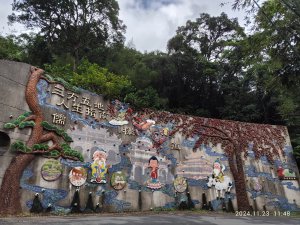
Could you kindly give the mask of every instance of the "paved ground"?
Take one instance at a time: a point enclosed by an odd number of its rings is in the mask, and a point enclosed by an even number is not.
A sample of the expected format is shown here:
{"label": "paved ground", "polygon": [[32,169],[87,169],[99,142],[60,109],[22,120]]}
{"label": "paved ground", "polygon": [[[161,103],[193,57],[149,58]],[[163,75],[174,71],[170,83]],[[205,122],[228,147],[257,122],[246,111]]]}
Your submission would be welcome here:
{"label": "paved ground", "polygon": [[275,225],[279,224],[286,225],[300,225],[300,218],[278,217],[239,217],[219,215],[215,216],[191,215],[181,214],[174,215],[164,214],[157,214],[159,215],[129,216],[99,216],[93,215],[71,216],[55,217],[57,216],[29,217],[0,218],[0,225],[44,225],[48,224],[55,225],[125,225],[164,225],[162,224],[171,225],[192,225],[196,224],[207,225],[254,225]]}

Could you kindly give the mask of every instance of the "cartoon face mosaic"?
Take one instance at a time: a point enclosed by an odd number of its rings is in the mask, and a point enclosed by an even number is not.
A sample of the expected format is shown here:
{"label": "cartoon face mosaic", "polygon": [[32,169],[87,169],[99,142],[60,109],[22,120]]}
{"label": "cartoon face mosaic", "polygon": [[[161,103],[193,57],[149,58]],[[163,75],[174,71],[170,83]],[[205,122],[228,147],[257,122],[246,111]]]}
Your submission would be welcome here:
{"label": "cartoon face mosaic", "polygon": [[69,175],[69,179],[72,185],[77,186],[77,187],[81,186],[86,182],[87,178],[87,172],[85,168],[81,167],[75,167],[70,171]]}
{"label": "cartoon face mosaic", "polygon": [[186,191],[187,187],[187,180],[183,177],[177,177],[174,181],[174,187],[177,192],[182,192]]}
{"label": "cartoon face mosaic", "polygon": [[113,173],[111,179],[111,186],[116,190],[122,190],[126,185],[126,178],[125,174],[121,171],[116,171],[118,172]]}

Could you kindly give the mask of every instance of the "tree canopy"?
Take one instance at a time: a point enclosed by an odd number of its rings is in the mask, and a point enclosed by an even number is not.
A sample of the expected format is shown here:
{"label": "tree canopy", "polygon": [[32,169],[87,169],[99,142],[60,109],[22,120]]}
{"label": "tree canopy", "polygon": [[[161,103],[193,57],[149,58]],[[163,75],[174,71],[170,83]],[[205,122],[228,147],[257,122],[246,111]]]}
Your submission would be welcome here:
{"label": "tree canopy", "polygon": [[72,55],[76,61],[75,66],[78,62],[84,55],[93,51],[101,52],[101,48],[103,48],[107,45],[113,43],[122,43],[124,38],[123,34],[125,27],[118,18],[119,6],[115,0],[67,0],[51,1],[33,0],[15,0],[12,6],[14,13],[8,17],[10,22],[17,22],[25,24],[29,28],[33,28],[38,29],[50,46],[52,51],[57,54],[61,54],[68,53]]}

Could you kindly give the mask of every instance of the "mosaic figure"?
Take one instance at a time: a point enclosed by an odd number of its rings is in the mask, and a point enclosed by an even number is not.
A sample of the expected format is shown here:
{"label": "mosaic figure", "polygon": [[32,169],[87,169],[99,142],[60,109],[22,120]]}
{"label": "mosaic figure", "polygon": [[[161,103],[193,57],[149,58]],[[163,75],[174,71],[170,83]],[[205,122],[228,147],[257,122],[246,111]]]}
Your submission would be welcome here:
{"label": "mosaic figure", "polygon": [[261,183],[260,183],[258,178],[256,177],[255,176],[252,180],[252,184],[253,188],[256,192],[260,192],[262,190],[262,186]]}
{"label": "mosaic figure", "polygon": [[[208,180],[207,185],[210,189],[213,185],[214,186],[217,196],[217,198],[222,198],[226,197],[224,195],[226,193],[230,193],[231,187],[232,189],[232,181],[230,177],[226,176],[223,177],[223,182],[219,182],[213,175],[212,177],[208,177]],[[224,192],[225,190],[225,193]]]}
{"label": "mosaic figure", "polygon": [[114,173],[113,174],[111,178],[111,186],[116,190],[121,190],[125,187],[126,183],[126,178],[125,174],[121,171],[118,171]]}
{"label": "mosaic figure", "polygon": [[181,177],[177,177],[174,181],[174,187],[176,191],[181,193],[185,191],[186,191],[187,187],[187,182],[185,178],[180,176]]}
{"label": "mosaic figure", "polygon": [[224,183],[224,175],[225,165],[220,163],[220,161],[218,158],[213,164],[213,175],[217,181],[222,183],[223,181]]}
{"label": "mosaic figure", "polygon": [[232,181],[230,177],[226,176],[224,176],[225,166],[224,164],[221,164],[219,157],[213,164],[213,172],[211,177],[208,176],[207,178],[208,180],[207,185],[210,189],[213,185],[214,186],[217,196],[217,198],[224,198],[224,190],[225,192],[225,193],[229,193],[232,187]]}
{"label": "mosaic figure", "polygon": [[75,167],[70,171],[69,175],[69,179],[72,185],[76,186],[78,186],[76,187],[81,186],[85,183],[87,178],[87,174],[86,170],[82,167]]}
{"label": "mosaic figure", "polygon": [[91,182],[94,183],[101,183],[105,184],[106,182],[106,178],[107,168],[106,163],[107,155],[105,151],[103,150],[98,150],[94,152],[93,157],[93,161],[91,165],[91,171],[92,169],[91,176]]}
{"label": "mosaic figure", "polygon": [[153,156],[149,159],[149,163],[148,166],[151,170],[150,172],[151,180],[150,178],[147,182],[147,187],[153,189],[159,189],[163,186],[162,185],[158,180],[158,173],[159,165],[157,157]]}
{"label": "mosaic figure", "polygon": [[141,131],[145,131],[149,129],[151,126],[155,125],[155,121],[150,119],[146,119],[144,115],[139,115],[141,116],[136,115],[134,117],[133,115],[132,123],[137,129]]}
{"label": "mosaic figure", "polygon": [[290,169],[279,167],[277,170],[278,178],[281,180],[296,180],[296,175],[294,171]]}
{"label": "mosaic figure", "polygon": [[114,100],[116,101],[112,101],[111,108],[112,115],[115,115],[113,119],[108,122],[112,125],[119,126],[125,125],[129,123],[126,117],[132,113],[132,109],[128,107],[128,105],[119,101],[120,100]]}
{"label": "mosaic figure", "polygon": [[43,165],[41,169],[41,174],[44,180],[49,181],[54,181],[58,179],[61,175],[63,170],[62,167],[61,163],[58,160],[52,159],[48,160],[47,160]]}

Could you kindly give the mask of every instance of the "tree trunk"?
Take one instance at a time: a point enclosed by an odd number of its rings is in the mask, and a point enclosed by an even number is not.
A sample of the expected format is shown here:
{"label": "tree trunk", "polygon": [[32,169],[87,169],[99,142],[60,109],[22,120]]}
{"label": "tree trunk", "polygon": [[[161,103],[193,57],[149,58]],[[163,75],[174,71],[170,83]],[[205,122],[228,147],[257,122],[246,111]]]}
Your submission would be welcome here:
{"label": "tree trunk", "polygon": [[34,155],[30,154],[21,154],[13,158],[3,178],[0,193],[0,214],[18,214],[22,212],[22,210],[20,202],[20,181],[22,174],[23,171],[34,158]]}
{"label": "tree trunk", "polygon": [[[0,214],[17,214],[22,212],[22,208],[20,202],[20,181],[22,174],[24,170],[35,157],[33,154],[17,154],[12,160],[5,173],[2,181],[0,193]],[[43,115],[40,107],[38,101],[38,95],[36,86],[44,70],[33,68],[32,66],[30,76],[27,85],[26,89],[25,94],[26,101],[30,109],[35,117],[35,125],[32,130],[32,132],[26,144],[28,147],[32,147],[35,144],[39,143],[43,132],[43,127],[40,125],[43,120]]]}
{"label": "tree trunk", "polygon": [[[240,153],[237,153],[237,149],[228,159],[230,169],[233,175],[236,192],[238,210],[241,211],[249,211],[250,209],[249,199],[248,198],[246,189],[245,176],[243,166],[243,162]],[[235,156],[235,161],[234,159]]]}

